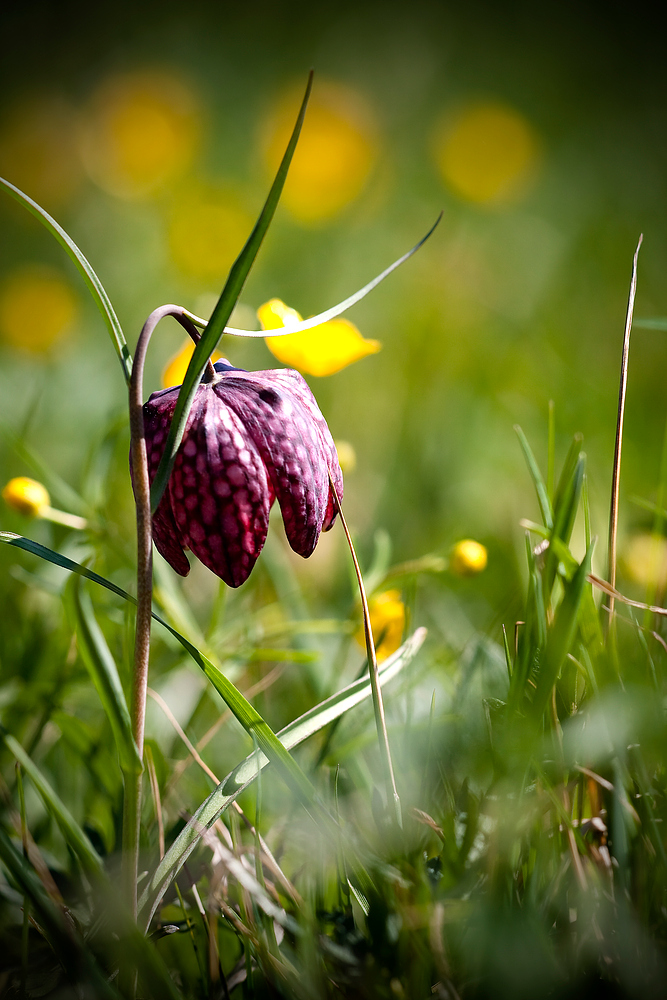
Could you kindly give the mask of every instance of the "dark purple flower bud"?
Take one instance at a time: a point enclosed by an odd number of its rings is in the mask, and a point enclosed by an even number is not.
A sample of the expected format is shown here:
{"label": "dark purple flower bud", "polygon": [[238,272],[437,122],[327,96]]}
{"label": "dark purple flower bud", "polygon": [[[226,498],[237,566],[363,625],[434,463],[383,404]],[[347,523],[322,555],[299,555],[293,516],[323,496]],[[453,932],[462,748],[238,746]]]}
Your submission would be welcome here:
{"label": "dark purple flower bud", "polygon": [[[153,518],[153,535],[156,547],[177,573],[186,576],[190,566],[183,550],[188,548],[211,570],[233,588],[246,581],[266,540],[270,507],[276,497],[280,505],[287,537],[292,549],[304,557],[311,555],[322,531],[331,528],[336,516],[335,500],[329,482],[330,471],[339,497],[343,499],[343,479],[331,433],[304,378],[289,369],[247,372],[218,361],[215,380],[198,387],[170,480]],[[180,386],[153,393],[143,406],[149,477],[152,483],[162,455]]]}

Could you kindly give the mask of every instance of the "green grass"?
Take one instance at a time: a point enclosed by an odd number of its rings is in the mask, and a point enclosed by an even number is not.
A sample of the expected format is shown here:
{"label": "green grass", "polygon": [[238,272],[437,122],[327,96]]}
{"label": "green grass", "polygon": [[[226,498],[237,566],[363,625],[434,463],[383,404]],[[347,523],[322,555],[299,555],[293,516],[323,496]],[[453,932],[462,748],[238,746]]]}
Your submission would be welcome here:
{"label": "green grass", "polygon": [[[4,625],[1,635],[0,993],[13,997],[406,997],[545,997],[657,995],[666,973],[664,945],[667,904],[665,718],[667,648],[660,632],[661,616],[645,610],[642,619],[618,596],[611,625],[604,591],[595,586],[585,453],[576,433],[558,469],[554,413],[550,412],[545,476],[523,431],[517,433],[543,522],[525,521],[526,587],[510,575],[494,592],[493,627],[478,628],[479,578],[455,579],[442,553],[412,551],[409,561],[391,564],[391,538],[379,532],[363,566],[371,594],[399,587],[407,610],[404,645],[379,667],[401,822],[391,800],[377,691],[369,680],[366,655],[354,637],[362,619],[351,575],[334,562],[312,583],[298,571],[273,520],[265,552],[247,584],[231,592],[199,566],[185,584],[156,556],[149,686],[139,847],[138,922],[122,890],[124,783],[135,781],[140,764],[131,718],[136,592],[126,421],[115,415],[94,441],[75,492],[25,431],[8,435],[14,453],[85,513],[87,528],[25,524],[0,534]],[[104,311],[126,374],[129,358],[101,284],[70,238],[58,236],[84,270]],[[238,289],[217,316],[224,327]],[[206,350],[191,365],[191,386]]]}

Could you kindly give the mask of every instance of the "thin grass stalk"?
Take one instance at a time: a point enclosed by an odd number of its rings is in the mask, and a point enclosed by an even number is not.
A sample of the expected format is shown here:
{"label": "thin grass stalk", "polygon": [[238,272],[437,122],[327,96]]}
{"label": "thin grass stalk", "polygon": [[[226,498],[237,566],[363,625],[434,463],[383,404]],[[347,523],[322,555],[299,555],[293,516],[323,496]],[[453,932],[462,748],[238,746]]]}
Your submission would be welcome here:
{"label": "thin grass stalk", "polygon": [[[639,239],[633,259],[632,273],[627,307],[622,355],[614,457],[613,467],[609,525],[608,562],[608,577],[611,588],[615,590],[616,580],[616,558],[622,443],[628,372],[629,349],[637,281],[637,264],[639,251],[643,240],[643,233]],[[614,596],[610,594],[608,626],[610,628],[614,615]]]}
{"label": "thin grass stalk", "polygon": [[363,615],[365,636],[375,718],[381,758],[388,798],[393,800],[395,820],[399,828],[402,828],[402,814],[400,800],[396,786],[387,731],[381,687],[379,682],[376,652],[371,624],[369,608],[361,571],[351,536],[331,474],[329,473],[330,486],[335,498],[337,508],[350,551],[358,584]]}
{"label": "thin grass stalk", "polygon": [[[196,341],[199,333],[183,315],[180,307],[169,304],[157,309],[148,317],[139,337],[129,387],[129,407],[133,480],[136,509],[137,539],[137,605],[132,693],[130,711],[132,731],[140,762],[143,756],[152,606],[152,527],[149,479],[143,413],[143,376],[146,354],[152,333],[161,319],[170,315],[177,319]],[[139,834],[141,809],[142,771],[128,770],[124,776],[125,782],[123,814],[123,856],[121,881],[123,896],[133,918],[137,918],[137,889]]]}

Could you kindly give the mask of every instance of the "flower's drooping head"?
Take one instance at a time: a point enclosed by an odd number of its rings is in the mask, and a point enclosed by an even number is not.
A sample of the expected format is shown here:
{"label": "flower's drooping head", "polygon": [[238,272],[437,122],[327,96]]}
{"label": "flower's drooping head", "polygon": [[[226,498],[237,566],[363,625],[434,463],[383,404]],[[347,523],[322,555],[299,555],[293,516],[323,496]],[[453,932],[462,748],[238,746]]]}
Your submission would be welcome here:
{"label": "flower's drooping head", "polygon": [[[297,372],[287,369],[252,372],[237,369],[224,362],[215,363],[216,380],[199,385],[168,485],[153,518],[153,537],[158,550],[178,574],[187,575],[190,566],[183,550],[188,547],[203,563],[231,587],[239,587],[249,575],[266,540],[270,507],[276,497],[281,507],[287,538],[293,550],[305,557],[311,555],[322,531],[332,527],[337,510],[329,479],[330,472],[338,495],[342,500],[343,482],[336,451],[329,429],[305,380]],[[153,393],[143,408],[149,476],[152,482],[161,459],[180,386]]]}

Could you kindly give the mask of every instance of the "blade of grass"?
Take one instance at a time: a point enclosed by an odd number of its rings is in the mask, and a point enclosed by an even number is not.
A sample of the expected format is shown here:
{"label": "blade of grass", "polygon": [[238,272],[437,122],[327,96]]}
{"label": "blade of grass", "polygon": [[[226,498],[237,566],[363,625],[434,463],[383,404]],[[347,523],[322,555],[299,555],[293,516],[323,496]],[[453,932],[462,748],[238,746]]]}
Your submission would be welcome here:
{"label": "blade of grass", "polygon": [[[169,885],[196,846],[203,829],[208,829],[222,813],[255,779],[259,771],[270,762],[261,751],[251,754],[228,775],[202,804],[168,850],[144,891],[139,904],[144,917],[143,927],[148,925]],[[372,692],[370,678],[366,676],[327,699],[291,723],[277,734],[286,749],[290,750],[369,697]],[[401,648],[385,660],[379,672],[379,679],[383,685],[396,676],[417,653],[425,638],[426,629],[419,629]]]}
{"label": "blade of grass", "polygon": [[535,458],[526,437],[524,433],[519,425],[515,425],[514,429],[520,444],[536,491],[537,497],[544,523],[547,528],[551,529],[553,524],[553,512],[549,496],[549,492],[546,487]]}
{"label": "blade of grass", "polygon": [[555,476],[555,403],[550,399],[548,411],[548,448],[547,471],[547,493],[550,500],[553,501]]}
{"label": "blade of grass", "polygon": [[55,238],[62,246],[79,271],[104,319],[121,364],[125,380],[129,383],[131,373],[132,361],[122,329],[105,289],[89,262],[77,245],[60,225],[40,206],[17,187],[0,176],[0,187],[33,215]]}
{"label": "blade of grass", "polygon": [[[639,252],[644,235],[640,235],[633,259],[631,280],[626,315],[622,354],[615,444],[613,466],[609,523],[608,562],[608,578],[612,588],[615,588],[616,576],[616,557],[622,447],[624,418],[627,384],[630,340],[637,280],[637,264]],[[614,597],[610,596],[608,626],[610,628],[614,613]]]}
{"label": "blade of grass", "polygon": [[[431,236],[441,221],[443,215],[442,211],[436,221],[426,234],[409,250],[359,290],[341,302],[316,315],[282,329],[252,331],[226,327],[222,331],[225,335],[238,337],[264,339],[285,336],[315,328],[341,315],[361,300],[375,288],[390,274],[416,253]],[[207,321],[195,315],[184,309],[182,313],[197,326],[204,329],[207,325]]]}
{"label": "blade of grass", "polygon": [[312,86],[313,75],[311,70],[302,104],[291,137],[261,213],[248,239],[230,271],[222,292],[190,360],[175,408],[163,454],[151,487],[151,508],[155,511],[169,479],[191,407],[204,369],[220,338],[236,303],[274,215],[301,130]]}
{"label": "blade of grass", "polygon": [[66,807],[49,782],[15,737],[2,729],[0,733],[7,747],[30,778],[48,810],[54,817],[68,845],[78,857],[84,869],[88,874],[96,877],[101,875],[103,871],[101,859],[85,833]]}
{"label": "blade of grass", "polygon": [[138,773],[142,765],[132,733],[129,711],[116,665],[102,632],[95,618],[90,597],[82,587],[77,576],[73,575],[68,582],[64,595],[65,607],[72,625],[76,631],[78,649],[95,687],[110,724],[123,772],[133,770]]}

